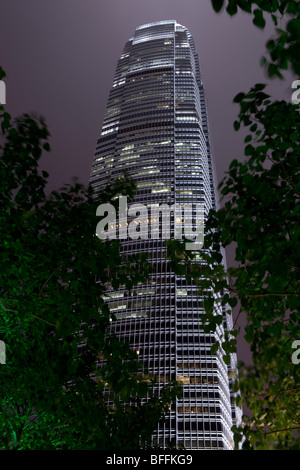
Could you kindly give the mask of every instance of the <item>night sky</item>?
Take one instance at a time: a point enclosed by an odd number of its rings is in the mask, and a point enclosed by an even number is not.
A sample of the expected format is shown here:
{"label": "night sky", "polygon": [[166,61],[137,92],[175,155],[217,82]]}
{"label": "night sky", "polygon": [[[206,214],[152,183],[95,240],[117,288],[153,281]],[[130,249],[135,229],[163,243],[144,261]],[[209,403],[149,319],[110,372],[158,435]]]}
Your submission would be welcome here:
{"label": "night sky", "polygon": [[[49,189],[55,189],[70,181],[76,175],[82,183],[88,184],[89,176],[96,142],[101,129],[109,91],[112,85],[116,65],[125,43],[133,34],[136,26],[154,21],[174,19],[188,28],[194,39],[199,59],[205,86],[209,120],[218,180],[220,181],[233,158],[243,159],[243,133],[236,133],[233,129],[233,122],[238,113],[239,107],[231,102],[239,91],[247,91],[256,83],[270,83],[267,90],[274,98],[290,100],[292,76],[281,82],[277,80],[270,82],[259,64],[261,56],[265,53],[265,41],[272,36],[273,28],[270,21],[263,32],[252,24],[250,15],[240,13],[231,19],[225,11],[218,15],[213,11],[210,0],[11,0],[0,0],[0,64],[6,72],[7,110],[15,117],[25,112],[34,112],[45,117],[51,134],[51,153],[42,158],[42,167],[50,173]],[[243,351],[239,359],[245,359]]]}

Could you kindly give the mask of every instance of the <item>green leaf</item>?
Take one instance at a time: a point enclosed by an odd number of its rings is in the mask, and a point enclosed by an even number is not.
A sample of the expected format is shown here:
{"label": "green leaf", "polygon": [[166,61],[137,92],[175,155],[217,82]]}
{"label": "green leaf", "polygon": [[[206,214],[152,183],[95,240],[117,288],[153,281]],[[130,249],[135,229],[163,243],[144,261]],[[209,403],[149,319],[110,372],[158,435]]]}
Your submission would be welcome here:
{"label": "green leaf", "polygon": [[272,14],[271,16],[274,24],[276,27],[278,25],[278,21],[276,15]]}
{"label": "green leaf", "polygon": [[238,10],[235,0],[229,0],[228,4],[226,8],[227,13],[231,16],[235,15],[236,14]]}
{"label": "green leaf", "polygon": [[220,345],[220,344],[221,343],[217,342],[213,344],[211,348],[211,354],[214,355],[216,354],[219,349]]}
{"label": "green leaf", "polygon": [[218,13],[222,8],[224,3],[224,0],[211,0],[212,2],[213,9]]}
{"label": "green leaf", "polygon": [[254,90],[258,91],[262,91],[264,88],[265,90],[266,84],[257,83],[253,88]]}
{"label": "green leaf", "polygon": [[234,125],[233,125],[235,130],[238,131],[240,128],[240,123],[238,121],[234,121]]}
{"label": "green leaf", "polygon": [[253,24],[262,29],[264,28],[266,23],[264,19],[262,10],[258,9],[255,9],[253,12],[254,16],[253,20]]}
{"label": "green leaf", "polygon": [[233,308],[236,306],[238,301],[236,297],[233,297],[228,300],[229,305]]}
{"label": "green leaf", "polygon": [[254,155],[255,151],[255,148],[250,144],[248,144],[245,148],[245,156],[247,156]]}
{"label": "green leaf", "polygon": [[225,355],[224,354],[223,359],[226,365],[230,365],[230,355]]}
{"label": "green leaf", "polygon": [[293,18],[295,19],[291,19],[287,24],[287,31],[292,35],[293,39],[297,40],[298,42],[300,39],[300,19],[298,18]]}
{"label": "green leaf", "polygon": [[245,93],[241,92],[239,93],[234,97],[233,102],[238,103],[242,101],[245,96]]}
{"label": "green leaf", "polygon": [[6,74],[2,67],[0,65],[0,80],[1,80],[6,77]]}

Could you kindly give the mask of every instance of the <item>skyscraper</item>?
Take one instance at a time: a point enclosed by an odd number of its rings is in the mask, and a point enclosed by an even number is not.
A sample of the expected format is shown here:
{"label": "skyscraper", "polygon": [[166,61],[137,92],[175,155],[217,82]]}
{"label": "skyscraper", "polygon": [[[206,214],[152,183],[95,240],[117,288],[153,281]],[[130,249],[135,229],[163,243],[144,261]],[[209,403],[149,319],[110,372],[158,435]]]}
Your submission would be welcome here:
{"label": "skyscraper", "polygon": [[[211,150],[204,90],[197,56],[192,37],[188,30],[174,20],[157,22],[140,26],[126,44],[118,63],[112,88],[110,92],[101,134],[98,138],[90,182],[96,191],[102,189],[106,183],[124,174],[125,169],[136,182],[137,188],[134,203],[143,205],[150,209],[166,204],[170,207],[174,204],[178,207],[201,203],[206,215],[211,208],[216,208],[215,176]],[[230,367],[224,363],[221,352],[211,355],[211,346],[230,325],[230,321],[224,309],[223,314],[224,321],[215,334],[204,333],[199,320],[203,312],[203,303],[196,287],[181,276],[175,275],[167,258],[164,240],[146,231],[146,236],[123,239],[122,250],[123,254],[148,253],[153,269],[148,282],[138,285],[130,294],[121,288],[118,292],[108,291],[107,300],[110,310],[116,317],[111,326],[120,338],[128,338],[132,348],[136,350],[146,369],[157,377],[159,390],[168,380],[179,380],[183,385],[183,398],[171,405],[169,417],[154,433],[153,441],[166,448],[172,440],[178,449],[182,446],[188,449],[229,449],[233,448],[231,428],[237,416],[232,400],[229,373],[234,364],[234,355]],[[175,214],[171,222],[171,236],[174,235]]]}

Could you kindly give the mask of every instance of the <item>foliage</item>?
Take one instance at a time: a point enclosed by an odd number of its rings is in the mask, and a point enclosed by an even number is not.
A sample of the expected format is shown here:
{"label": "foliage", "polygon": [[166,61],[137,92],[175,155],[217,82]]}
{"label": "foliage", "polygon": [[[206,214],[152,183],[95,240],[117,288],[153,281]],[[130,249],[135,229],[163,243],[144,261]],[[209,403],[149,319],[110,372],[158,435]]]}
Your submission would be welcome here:
{"label": "foliage", "polygon": [[[243,432],[245,437],[244,448],[259,449],[299,449],[299,435],[297,431],[300,427],[299,396],[299,366],[292,359],[294,341],[299,340],[299,259],[300,237],[299,221],[300,201],[299,168],[300,154],[299,150],[300,120],[298,107],[285,102],[272,102],[264,92],[265,85],[257,84],[247,93],[239,93],[234,100],[240,107],[239,119],[234,122],[234,127],[237,132],[242,124],[250,130],[245,139],[245,163],[234,160],[220,186],[225,205],[219,212],[211,212],[207,224],[206,245],[212,249],[205,254],[208,264],[204,270],[205,282],[201,281],[202,289],[212,285],[216,292],[225,293],[222,303],[228,302],[231,307],[238,306],[239,314],[246,322],[246,339],[251,346],[253,364],[247,367],[243,365],[240,370],[240,389],[244,402],[251,412],[250,416],[244,414],[243,425],[236,432],[235,439],[240,440]],[[262,58],[262,65],[266,66],[269,77],[282,77],[281,71],[290,67],[296,75],[300,75],[299,51],[300,41],[300,3],[293,0],[228,0],[225,11],[232,16],[240,9],[253,15],[253,24],[264,29],[266,15],[271,15],[275,27],[281,22],[282,27],[276,29],[277,36],[267,42],[268,58]],[[234,243],[236,266],[227,270],[214,264],[220,260],[221,250]],[[225,340],[225,349],[235,348],[236,329]],[[224,0],[212,1],[215,11],[220,11],[225,4]],[[214,301],[210,298],[210,307]]]}
{"label": "foliage", "polygon": [[[294,431],[300,428],[300,374],[299,365],[292,362],[293,342],[300,339],[299,330],[300,291],[299,283],[300,273],[300,228],[299,224],[300,202],[300,116],[296,106],[283,101],[270,103],[262,85],[257,85],[247,94],[239,94],[236,98],[241,108],[237,128],[242,123],[251,130],[245,139],[247,160],[243,162],[233,161],[226,176],[220,186],[225,202],[224,207],[217,212],[211,211],[206,222],[204,251],[201,255],[203,262],[200,266],[194,263],[191,253],[185,251],[179,242],[169,244],[169,252],[174,269],[195,280],[205,297],[203,323],[205,332],[214,331],[223,318],[215,313],[216,302],[222,303],[230,316],[232,307],[238,306],[240,316],[246,321],[245,339],[251,346],[253,365],[240,368],[240,383],[236,383],[236,391],[240,390],[245,405],[251,410],[252,417],[245,415],[243,426],[236,430],[236,440],[245,436],[244,448],[263,449],[267,448],[286,449],[299,448],[300,440]],[[237,336],[239,332],[237,317],[234,330],[226,334],[222,340],[222,346],[225,352],[225,360],[229,361],[229,354],[236,351]],[[235,243],[235,266],[227,269],[221,264],[223,248]],[[214,354],[221,345],[217,342],[213,347]]]}
{"label": "foliage", "polygon": [[235,15],[239,9],[252,15],[252,20],[254,25],[262,29],[265,27],[266,22],[265,17],[270,16],[274,25],[276,26],[276,35],[266,43],[267,56],[262,58],[262,63],[266,68],[269,77],[282,77],[281,71],[287,69],[289,65],[295,74],[300,76],[300,64],[299,60],[300,38],[300,4],[298,0],[211,0],[213,7],[216,12],[220,12],[225,5],[227,13],[231,16]]}
{"label": "foliage", "polygon": [[235,98],[240,104],[239,124],[243,123],[251,131],[245,139],[245,154],[248,158],[246,162],[232,161],[227,178],[221,184],[222,195],[230,195],[230,199],[217,217],[217,224],[220,228],[220,243],[226,247],[233,241],[237,243],[235,260],[239,263],[238,268],[229,270],[230,280],[228,291],[239,299],[242,312],[247,312],[246,340],[251,344],[254,365],[242,370],[242,378],[247,377],[246,381],[241,380],[241,390],[247,405],[253,413],[253,418],[246,420],[245,430],[251,446],[262,448],[270,445],[279,449],[299,446],[299,437],[291,431],[300,428],[300,412],[299,408],[300,388],[299,366],[292,362],[292,343],[299,338],[300,291],[299,287],[300,269],[300,231],[299,222],[300,200],[300,149],[299,145],[300,127],[300,115],[296,106],[285,102],[270,102],[263,92],[263,86],[256,85],[247,95],[240,94]]}
{"label": "foliage", "polygon": [[[236,352],[237,337],[240,331],[238,324],[241,318],[245,325],[245,339],[250,344],[253,362],[251,366],[240,364],[239,377],[235,384],[235,390],[238,394],[237,403],[244,404],[250,413],[245,412],[241,426],[233,428],[236,445],[243,442],[243,449],[299,449],[300,409],[300,380],[299,365],[292,359],[294,342],[300,339],[299,330],[300,292],[299,284],[300,270],[300,229],[299,224],[300,202],[300,116],[298,107],[284,101],[272,101],[264,91],[265,85],[257,84],[247,93],[239,93],[234,100],[240,107],[239,117],[233,124],[237,132],[242,125],[250,130],[245,139],[245,162],[234,160],[220,186],[224,206],[218,211],[211,210],[205,223],[205,245],[201,253],[202,263],[194,263],[195,256],[185,250],[181,242],[169,242],[169,254],[174,270],[196,282],[204,298],[203,305],[205,312],[202,319],[204,332],[216,331],[217,325],[222,324],[222,316],[215,313],[217,302],[226,308],[227,314],[231,315],[231,309],[235,307],[238,311],[233,330],[225,333],[223,338],[211,347],[214,354],[222,345],[225,361],[229,363],[231,353]],[[293,1],[250,1],[228,0],[226,10],[232,16],[239,8],[251,14],[254,4],[258,8],[253,11],[253,22],[256,26],[264,28],[264,13],[270,13],[276,25],[279,15],[286,24],[286,30],[277,30],[278,38],[266,43],[271,56],[268,65],[268,75],[282,77],[280,71],[291,65],[293,71],[299,75],[300,3]],[[235,253],[235,265],[227,269],[222,263],[224,248],[233,246]],[[220,11],[225,4],[224,0],[211,0],[215,11]]]}
{"label": "foliage", "polygon": [[[38,165],[42,151],[50,151],[48,130],[43,119],[25,115],[6,127],[6,142],[3,148],[0,163],[0,215],[1,249],[0,298],[1,339],[6,343],[6,364],[0,367],[1,408],[0,447],[7,449],[136,449],[146,441],[178,391],[178,387],[168,386],[160,398],[155,394],[152,380],[141,375],[136,353],[115,337],[106,333],[111,317],[107,306],[102,298],[108,283],[116,290],[122,284],[129,290],[147,276],[147,265],[142,257],[125,260],[120,254],[117,240],[102,242],[95,235],[96,223],[96,207],[104,202],[116,203],[114,197],[120,194],[133,195],[134,184],[125,177],[106,187],[96,200],[91,188],[86,189],[76,181],[46,196],[45,191],[48,175],[44,170],[40,173]],[[108,406],[105,400],[107,388],[112,392],[112,405]],[[148,395],[150,401],[141,400]]]}
{"label": "foliage", "polygon": [[[297,431],[300,427],[300,368],[292,359],[294,341],[299,340],[300,279],[300,228],[299,224],[300,202],[300,116],[298,107],[284,101],[272,102],[264,91],[265,85],[257,84],[247,93],[239,93],[234,101],[240,104],[239,118],[234,124],[236,131],[242,125],[249,129],[249,133],[245,138],[245,162],[233,161],[226,176],[220,184],[224,205],[219,211],[211,211],[206,221],[204,250],[201,255],[203,261],[200,265],[194,263],[191,253],[185,251],[179,242],[169,244],[169,252],[174,269],[195,280],[204,295],[204,307],[203,324],[205,332],[214,331],[223,318],[215,313],[217,303],[221,303],[230,316],[232,308],[237,306],[239,311],[233,331],[226,333],[221,342],[225,354],[224,359],[229,363],[229,354],[236,351],[239,316],[245,320],[245,338],[251,347],[253,362],[251,366],[240,367],[240,381],[236,383],[236,392],[240,391],[244,403],[251,412],[251,416],[244,414],[242,426],[234,428],[236,444],[244,437],[243,449],[299,449],[300,440]],[[223,249],[233,244],[235,248],[235,266],[227,269],[221,264]],[[214,354],[221,345],[217,342],[211,350]]]}

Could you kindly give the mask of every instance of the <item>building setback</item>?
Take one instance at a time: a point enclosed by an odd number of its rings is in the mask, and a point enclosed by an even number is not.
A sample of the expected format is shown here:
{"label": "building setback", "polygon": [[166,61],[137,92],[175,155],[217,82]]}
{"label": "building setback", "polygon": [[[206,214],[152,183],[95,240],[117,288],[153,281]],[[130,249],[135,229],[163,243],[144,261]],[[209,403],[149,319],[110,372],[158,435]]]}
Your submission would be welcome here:
{"label": "building setback", "polygon": [[[188,30],[173,20],[146,24],[137,28],[133,36],[126,44],[118,63],[112,88],[110,92],[101,134],[98,138],[90,182],[96,192],[126,172],[138,183],[134,203],[143,205],[150,209],[162,204],[183,206],[190,204],[202,204],[206,215],[211,208],[217,208],[214,170],[210,143],[204,90],[197,56],[192,37]],[[231,427],[237,417],[231,394],[230,372],[235,366],[234,355],[229,367],[223,362],[221,350],[214,355],[210,353],[211,345],[230,327],[230,319],[223,309],[223,322],[216,333],[204,333],[200,323],[200,317],[203,312],[203,300],[194,285],[172,272],[166,253],[165,240],[152,238],[149,231],[148,237],[132,239],[128,237],[122,241],[122,252],[129,255],[147,253],[153,268],[149,281],[139,285],[129,293],[122,288],[117,292],[109,290],[107,296],[109,308],[116,318],[110,325],[120,338],[128,338],[132,348],[136,350],[145,368],[158,379],[158,390],[171,380],[179,380],[183,385],[183,397],[171,405],[170,412],[165,422],[160,424],[153,435],[153,441],[165,449],[172,441],[178,449],[183,446],[188,449],[233,449]],[[171,218],[171,235],[174,234],[174,219]]]}

